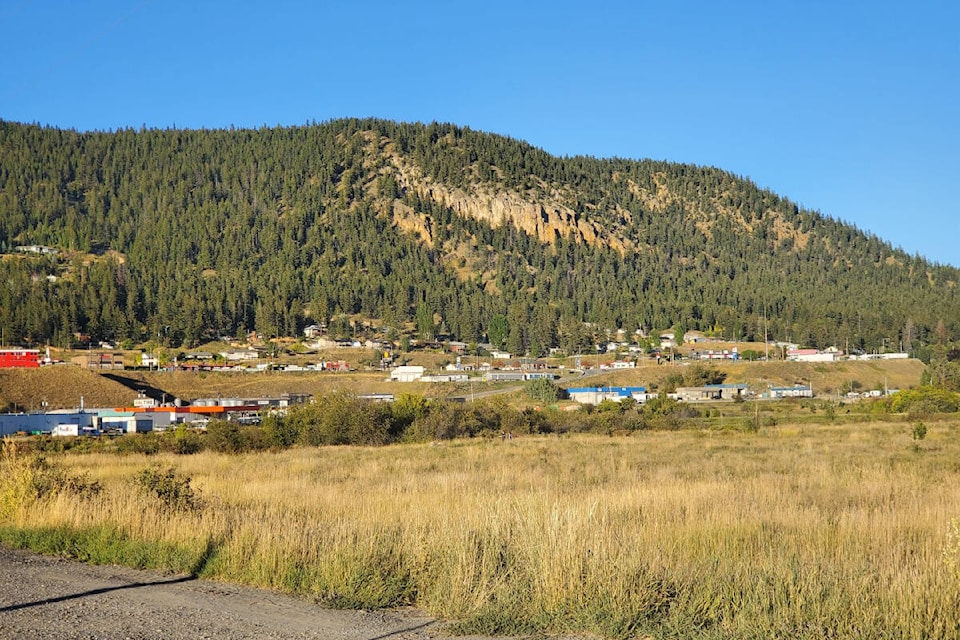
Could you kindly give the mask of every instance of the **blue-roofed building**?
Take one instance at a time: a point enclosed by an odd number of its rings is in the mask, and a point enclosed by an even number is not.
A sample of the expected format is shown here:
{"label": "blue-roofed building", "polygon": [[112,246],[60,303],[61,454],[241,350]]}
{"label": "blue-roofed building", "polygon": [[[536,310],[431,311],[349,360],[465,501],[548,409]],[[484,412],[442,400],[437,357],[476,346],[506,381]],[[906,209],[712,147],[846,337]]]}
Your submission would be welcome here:
{"label": "blue-roofed building", "polygon": [[607,386],[605,387],[593,387],[571,388],[567,389],[567,393],[571,399],[581,404],[585,404],[598,405],[605,400],[611,400],[619,403],[625,399],[631,399],[641,402],[645,402],[647,396],[645,387],[617,387]]}
{"label": "blue-roofed building", "polygon": [[81,411],[67,412],[0,414],[0,436],[8,436],[21,432],[28,433],[55,433],[59,430],[73,431],[79,434],[87,430],[94,430],[97,416],[93,413]]}

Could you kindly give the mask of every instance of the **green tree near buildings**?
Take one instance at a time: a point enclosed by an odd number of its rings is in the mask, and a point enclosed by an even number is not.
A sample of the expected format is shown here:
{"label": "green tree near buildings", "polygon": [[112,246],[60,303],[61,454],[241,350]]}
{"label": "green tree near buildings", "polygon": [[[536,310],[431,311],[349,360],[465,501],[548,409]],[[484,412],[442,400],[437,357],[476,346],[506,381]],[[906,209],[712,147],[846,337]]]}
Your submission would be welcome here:
{"label": "green tree near buildings", "polygon": [[416,313],[416,326],[417,332],[421,339],[428,341],[433,340],[436,334],[437,327],[435,323],[434,312],[426,303],[421,303],[417,306]]}
{"label": "green tree near buildings", "polygon": [[510,333],[510,326],[506,317],[499,313],[491,318],[487,331],[487,335],[490,343],[494,348],[499,349],[505,345],[507,338]]}
{"label": "green tree near buildings", "polygon": [[544,378],[539,378],[528,381],[525,385],[524,389],[526,394],[533,399],[546,404],[550,404],[556,402],[560,397],[561,391],[551,380]]}

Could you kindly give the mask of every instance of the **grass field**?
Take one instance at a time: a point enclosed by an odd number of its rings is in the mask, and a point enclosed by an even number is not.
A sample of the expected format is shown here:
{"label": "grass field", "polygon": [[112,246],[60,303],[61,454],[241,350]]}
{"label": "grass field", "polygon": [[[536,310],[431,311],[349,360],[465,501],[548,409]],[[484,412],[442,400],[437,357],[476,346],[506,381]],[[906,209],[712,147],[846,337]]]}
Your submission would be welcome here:
{"label": "grass field", "polygon": [[455,441],[436,446],[298,448],[282,452],[235,456],[206,453],[191,456],[65,455],[40,465],[6,447],[0,472],[0,540],[97,561],[170,568],[220,580],[242,582],[307,595],[329,605],[364,608],[413,604],[456,623],[454,632],[496,634],[580,631],[616,638],[960,638],[960,539],[960,423],[930,420],[926,439],[913,440],[909,423],[780,426],[755,433],[728,431],[639,432],[629,437],[575,436]]}

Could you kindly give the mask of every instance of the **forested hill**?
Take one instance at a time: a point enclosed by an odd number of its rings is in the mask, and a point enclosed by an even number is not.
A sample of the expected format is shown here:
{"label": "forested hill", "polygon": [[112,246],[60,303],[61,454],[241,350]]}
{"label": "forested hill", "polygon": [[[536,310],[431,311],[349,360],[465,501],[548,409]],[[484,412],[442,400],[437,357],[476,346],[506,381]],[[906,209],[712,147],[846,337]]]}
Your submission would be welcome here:
{"label": "forested hill", "polygon": [[[173,344],[194,345],[212,336],[257,330],[263,336],[296,336],[305,325],[322,320],[344,332],[346,317],[362,315],[394,328],[413,321],[423,335],[439,331],[468,343],[501,336],[510,351],[538,353],[555,344],[571,351],[590,346],[612,329],[701,329],[732,337],[762,338],[765,317],[770,336],[822,347],[834,344],[870,350],[960,335],[959,270],[893,249],[888,242],[795,204],[722,170],[667,162],[555,157],[519,141],[449,125],[401,124],[377,120],[341,120],[307,126],[250,130],[130,130],[84,133],[0,121],[0,319],[6,344],[64,344],[78,331],[103,340],[162,338]],[[27,246],[54,248],[56,253],[29,252]]]}

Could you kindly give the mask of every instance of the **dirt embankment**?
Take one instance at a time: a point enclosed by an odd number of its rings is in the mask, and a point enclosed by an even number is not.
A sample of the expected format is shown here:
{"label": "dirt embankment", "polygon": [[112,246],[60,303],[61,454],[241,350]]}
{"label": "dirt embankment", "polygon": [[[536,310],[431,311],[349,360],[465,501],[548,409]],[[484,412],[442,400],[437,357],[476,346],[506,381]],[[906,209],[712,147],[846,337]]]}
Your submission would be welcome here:
{"label": "dirt embankment", "polygon": [[130,406],[137,395],[135,391],[84,368],[71,365],[54,365],[33,369],[0,369],[0,411],[34,411],[77,408],[83,405],[89,407],[111,407]]}

